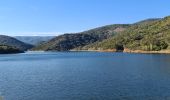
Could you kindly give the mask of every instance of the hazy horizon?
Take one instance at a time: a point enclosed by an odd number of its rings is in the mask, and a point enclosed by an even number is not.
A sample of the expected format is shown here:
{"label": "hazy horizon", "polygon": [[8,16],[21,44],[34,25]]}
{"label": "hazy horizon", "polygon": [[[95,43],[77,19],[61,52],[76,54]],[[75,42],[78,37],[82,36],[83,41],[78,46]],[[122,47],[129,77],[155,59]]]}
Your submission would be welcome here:
{"label": "hazy horizon", "polygon": [[19,0],[7,0],[3,1],[0,1],[0,35],[19,36],[55,36],[66,33],[73,33],[80,32],[99,27],[112,24],[129,24],[133,23],[150,18],[161,18],[170,15],[169,5],[170,1],[163,2],[160,0],[154,1],[156,0],[141,0],[143,1],[129,0],[125,1],[119,0],[88,0],[84,1],[80,0],[38,0],[23,0],[25,1]]}

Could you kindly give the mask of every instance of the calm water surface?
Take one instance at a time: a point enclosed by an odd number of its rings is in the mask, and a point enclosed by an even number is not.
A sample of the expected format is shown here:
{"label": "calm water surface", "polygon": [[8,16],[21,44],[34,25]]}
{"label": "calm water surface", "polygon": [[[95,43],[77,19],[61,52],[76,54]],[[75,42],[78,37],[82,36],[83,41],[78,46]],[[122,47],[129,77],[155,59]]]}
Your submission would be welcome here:
{"label": "calm water surface", "polygon": [[170,55],[158,54],[138,54],[116,53],[107,53],[85,52],[63,52],[59,53],[30,53],[10,55],[0,55],[0,93],[4,98],[6,100],[170,100]]}

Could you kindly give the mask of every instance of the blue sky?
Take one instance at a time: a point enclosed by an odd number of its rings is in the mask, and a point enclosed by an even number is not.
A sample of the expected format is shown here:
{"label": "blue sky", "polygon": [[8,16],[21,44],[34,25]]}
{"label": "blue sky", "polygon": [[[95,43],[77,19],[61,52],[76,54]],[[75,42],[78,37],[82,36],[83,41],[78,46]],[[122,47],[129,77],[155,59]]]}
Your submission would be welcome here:
{"label": "blue sky", "polygon": [[157,18],[166,16],[170,15],[170,0],[0,0],[0,34],[11,35],[56,35],[64,33],[78,32],[105,25],[111,24],[124,23],[133,23],[138,21],[149,18]]}

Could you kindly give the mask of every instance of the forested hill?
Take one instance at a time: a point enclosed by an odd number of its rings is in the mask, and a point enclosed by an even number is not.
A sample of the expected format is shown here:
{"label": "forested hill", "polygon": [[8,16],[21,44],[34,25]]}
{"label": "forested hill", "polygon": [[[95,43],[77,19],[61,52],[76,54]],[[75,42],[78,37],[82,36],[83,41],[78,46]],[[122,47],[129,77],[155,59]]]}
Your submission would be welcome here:
{"label": "forested hill", "polygon": [[128,28],[131,25],[123,24],[117,24],[113,25],[110,25],[102,27],[97,28],[82,32],[78,33],[71,33],[58,36],[49,41],[34,48],[32,49],[35,50],[43,50],[47,51],[51,50],[62,51],[67,51],[78,47],[82,47],[89,44],[99,41],[103,41],[105,39],[111,38],[113,36],[117,33],[121,32]]}
{"label": "forested hill", "polygon": [[10,46],[4,45],[0,45],[0,54],[10,54],[19,53],[23,53],[25,52],[17,48]]}
{"label": "forested hill", "polygon": [[170,17],[166,17],[161,19],[160,19],[145,23],[146,24],[135,24],[130,27],[125,31],[120,34],[118,34],[112,38],[111,39],[107,39],[101,42],[97,42],[93,44],[83,47],[83,49],[92,49],[96,50],[98,49],[102,50],[113,49],[118,49],[118,47],[121,47],[125,49],[134,50],[152,51],[169,50],[170,50]]}
{"label": "forested hill", "polygon": [[135,23],[133,24],[143,25],[141,24],[145,25],[143,24],[153,23],[153,22],[161,20],[163,18],[149,18],[151,19],[146,19]]}
{"label": "forested hill", "polygon": [[120,24],[110,25],[86,31],[80,33],[68,34],[61,35],[45,43],[40,45],[33,49],[34,50],[43,50],[48,51],[52,50],[57,51],[80,50],[115,50],[119,51],[119,49],[124,50],[124,49],[133,50],[154,51],[170,50],[170,46],[169,48],[170,42],[170,17],[167,17],[163,18],[149,19],[141,21],[140,21],[136,23],[128,25],[126,24]]}
{"label": "forested hill", "polygon": [[25,51],[32,48],[33,46],[29,44],[27,44],[16,39],[12,37],[3,35],[0,35],[0,45],[12,46],[13,47],[17,48],[22,51]]}

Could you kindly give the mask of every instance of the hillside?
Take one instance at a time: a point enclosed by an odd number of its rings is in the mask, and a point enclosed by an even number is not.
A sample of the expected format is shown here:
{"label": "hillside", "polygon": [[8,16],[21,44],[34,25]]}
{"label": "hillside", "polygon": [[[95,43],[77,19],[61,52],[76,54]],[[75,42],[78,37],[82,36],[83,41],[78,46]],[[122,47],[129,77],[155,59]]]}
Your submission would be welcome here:
{"label": "hillside", "polygon": [[153,22],[161,20],[163,18],[151,18],[147,19],[134,23],[134,25],[138,24],[139,25],[143,25],[141,24],[145,25],[143,24],[148,24]]}
{"label": "hillside", "polygon": [[102,27],[97,28],[82,32],[78,33],[73,33],[61,35],[56,37],[49,41],[34,48],[32,49],[35,50],[42,50],[49,51],[53,50],[58,51],[67,51],[75,48],[82,47],[89,44],[99,41],[103,41],[102,40],[110,38],[115,35],[115,34],[123,31],[131,25],[123,24],[116,24],[114,25],[110,25]]}
{"label": "hillside", "polygon": [[16,39],[12,37],[1,35],[0,36],[0,45],[6,45],[18,48],[19,49],[22,51],[25,51],[33,47],[32,45],[28,44],[27,44]]}
{"label": "hillside", "polygon": [[37,45],[43,42],[46,42],[55,37],[53,36],[16,36],[13,38],[15,38],[25,43],[27,43],[33,45]]}
{"label": "hillside", "polygon": [[24,51],[22,51],[14,47],[5,45],[0,45],[0,54],[9,54],[20,53],[24,53]]}
{"label": "hillside", "polygon": [[97,42],[93,44],[89,45],[85,47],[82,48],[86,50],[88,49],[99,50],[110,50],[110,49],[114,50],[118,50],[118,51],[122,49],[123,50],[134,50],[151,51],[155,51],[170,50],[170,46],[169,48],[170,42],[170,17],[165,17],[165,18],[154,21],[148,22],[150,23],[140,24],[135,24],[133,25],[125,31],[120,34],[118,34],[114,37],[110,39],[105,40],[101,42]]}

